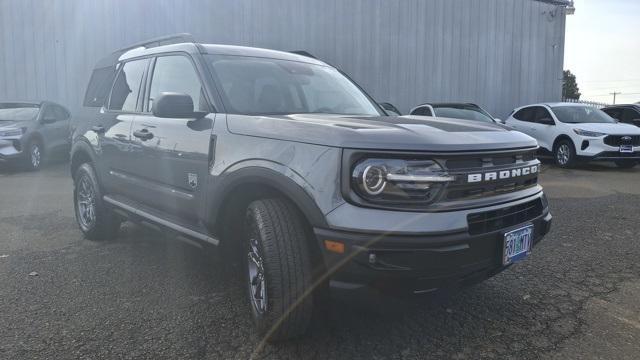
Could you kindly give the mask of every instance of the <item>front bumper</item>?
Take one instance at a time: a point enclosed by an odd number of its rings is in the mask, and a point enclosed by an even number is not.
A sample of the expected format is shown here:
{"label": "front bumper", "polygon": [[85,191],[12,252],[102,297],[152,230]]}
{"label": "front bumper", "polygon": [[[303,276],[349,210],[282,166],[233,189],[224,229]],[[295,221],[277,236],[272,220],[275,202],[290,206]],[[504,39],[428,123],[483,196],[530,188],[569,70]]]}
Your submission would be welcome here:
{"label": "front bumper", "polygon": [[576,144],[576,155],[583,160],[614,160],[635,159],[640,160],[640,146],[632,146],[632,152],[628,152],[622,153],[619,146],[611,146],[605,143],[603,137],[596,138],[588,137],[580,137]]}
{"label": "front bumper", "polygon": [[10,140],[0,139],[0,162],[4,162],[19,158],[23,156],[23,152],[21,150],[21,145],[20,140]]}
{"label": "front bumper", "polygon": [[[368,298],[379,295],[389,295],[402,297],[422,294],[455,291],[493,276],[506,268],[502,263],[502,250],[504,233],[527,224],[534,224],[533,247],[549,232],[552,218],[543,194],[538,197],[543,205],[535,216],[531,216],[522,221],[515,220],[502,227],[498,225],[480,229],[471,225],[464,231],[447,232],[445,228],[436,234],[392,234],[381,232],[377,233],[339,230],[313,229],[321,245],[327,240],[345,243],[345,252],[341,254],[324,250],[324,258],[329,274],[329,283],[333,294],[342,297],[363,297]],[[500,214],[499,209],[487,212],[496,218]],[[513,204],[503,204],[503,208],[509,208]],[[475,209],[476,214],[484,209]]]}

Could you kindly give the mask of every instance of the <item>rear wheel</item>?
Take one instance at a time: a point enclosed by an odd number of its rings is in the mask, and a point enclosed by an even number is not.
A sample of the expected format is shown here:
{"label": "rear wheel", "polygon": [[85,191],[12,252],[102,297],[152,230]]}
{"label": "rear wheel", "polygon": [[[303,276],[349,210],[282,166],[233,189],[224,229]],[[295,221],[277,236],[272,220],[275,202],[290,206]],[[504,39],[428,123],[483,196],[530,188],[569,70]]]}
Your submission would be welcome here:
{"label": "rear wheel", "polygon": [[575,148],[573,144],[570,140],[561,140],[556,146],[554,150],[554,158],[557,165],[564,168],[570,168],[575,164],[576,156]]}
{"label": "rear wheel", "polygon": [[626,160],[618,160],[614,161],[617,167],[625,169],[629,169],[634,167],[637,163],[637,161],[635,160],[628,160],[624,159]]}
{"label": "rear wheel", "polygon": [[83,163],[76,171],[74,178],[74,203],[76,219],[81,230],[86,238],[92,240],[104,240],[113,238],[116,236],[120,226],[120,219],[115,215],[111,209],[107,208],[102,199],[102,195],[92,166],[87,163]]}
{"label": "rear wheel", "polygon": [[312,315],[313,301],[311,293],[312,269],[307,237],[301,215],[292,205],[281,199],[264,199],[252,202],[247,208],[245,222],[246,281],[248,298],[254,321],[260,334],[270,341],[289,339],[301,335],[306,331]]}

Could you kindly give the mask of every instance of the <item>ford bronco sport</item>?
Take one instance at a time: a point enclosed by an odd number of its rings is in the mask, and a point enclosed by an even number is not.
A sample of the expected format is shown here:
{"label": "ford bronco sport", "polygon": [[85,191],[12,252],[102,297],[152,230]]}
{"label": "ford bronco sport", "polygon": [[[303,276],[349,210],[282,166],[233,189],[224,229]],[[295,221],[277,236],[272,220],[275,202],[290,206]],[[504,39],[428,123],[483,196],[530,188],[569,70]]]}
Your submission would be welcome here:
{"label": "ford bronco sport", "polygon": [[269,340],[286,339],[303,333],[310,321],[318,287],[334,293],[373,296],[381,294],[415,295],[464,286],[486,279],[526,256],[550,229],[551,217],[546,199],[537,181],[540,164],[534,155],[538,144],[530,137],[495,124],[474,121],[414,116],[390,116],[357,85],[334,68],[309,56],[247,47],[198,44],[179,36],[154,40],[115,52],[98,63],[89,82],[83,108],[75,119],[71,167],[77,221],[86,238],[98,240],[114,237],[123,218],[170,230],[196,244],[237,245],[244,262],[249,308],[259,331]]}

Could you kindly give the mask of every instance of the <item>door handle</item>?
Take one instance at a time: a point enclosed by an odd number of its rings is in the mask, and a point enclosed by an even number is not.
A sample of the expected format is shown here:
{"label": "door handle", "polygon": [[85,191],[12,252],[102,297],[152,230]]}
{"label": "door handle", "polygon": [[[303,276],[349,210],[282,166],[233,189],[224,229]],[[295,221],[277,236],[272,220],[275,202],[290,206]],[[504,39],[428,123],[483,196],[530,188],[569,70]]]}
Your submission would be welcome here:
{"label": "door handle", "polygon": [[143,141],[151,139],[154,137],[153,133],[149,132],[148,129],[143,129],[141,130],[135,131],[133,134],[134,136],[143,140]]}
{"label": "door handle", "polygon": [[93,131],[99,134],[105,133],[106,129],[101,125],[95,125],[97,126],[93,126],[92,129]]}

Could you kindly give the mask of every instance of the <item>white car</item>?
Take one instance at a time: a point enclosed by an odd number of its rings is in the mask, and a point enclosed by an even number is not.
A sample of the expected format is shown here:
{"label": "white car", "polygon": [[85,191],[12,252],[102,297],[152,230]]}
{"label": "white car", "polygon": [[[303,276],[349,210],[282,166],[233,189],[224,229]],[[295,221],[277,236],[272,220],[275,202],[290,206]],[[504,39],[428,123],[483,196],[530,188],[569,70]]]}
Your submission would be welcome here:
{"label": "white car", "polygon": [[507,125],[536,139],[542,151],[551,153],[559,167],[570,167],[579,160],[607,160],[614,161],[617,166],[624,168],[630,168],[636,165],[640,160],[640,128],[632,125],[619,123],[604,112],[591,106],[573,103],[547,103],[529,105],[515,109],[505,121]]}

